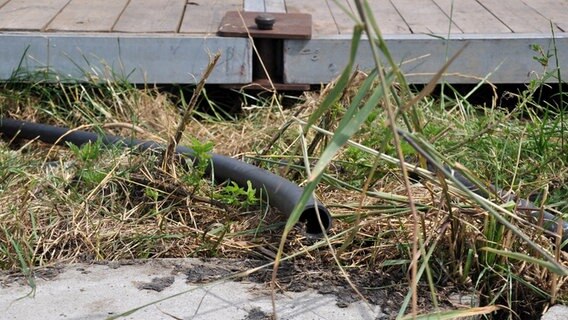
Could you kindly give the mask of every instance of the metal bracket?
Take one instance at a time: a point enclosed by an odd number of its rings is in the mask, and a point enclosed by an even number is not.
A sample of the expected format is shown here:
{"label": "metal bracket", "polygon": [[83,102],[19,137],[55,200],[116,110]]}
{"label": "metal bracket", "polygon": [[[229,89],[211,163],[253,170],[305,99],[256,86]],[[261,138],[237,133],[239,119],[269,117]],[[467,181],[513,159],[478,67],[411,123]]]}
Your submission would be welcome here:
{"label": "metal bracket", "polygon": [[218,30],[218,35],[225,37],[252,37],[258,54],[253,55],[253,83],[245,87],[251,89],[262,89],[271,88],[270,80],[277,90],[306,90],[310,89],[310,84],[284,84],[284,62],[283,58],[284,40],[289,39],[311,39],[312,33],[312,20],[310,14],[290,13],[276,13],[229,11],[223,17]]}

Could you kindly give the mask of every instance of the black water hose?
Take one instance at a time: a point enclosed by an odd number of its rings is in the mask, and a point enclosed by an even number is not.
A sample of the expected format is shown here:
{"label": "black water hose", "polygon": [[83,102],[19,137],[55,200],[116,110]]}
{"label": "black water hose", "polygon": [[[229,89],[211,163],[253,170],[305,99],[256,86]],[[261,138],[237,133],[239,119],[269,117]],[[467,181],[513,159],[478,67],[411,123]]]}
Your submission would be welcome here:
{"label": "black water hose", "polygon": [[[516,210],[531,218],[533,224],[536,225],[541,222],[544,229],[554,235],[557,235],[559,230],[559,223],[561,223],[562,237],[562,250],[568,251],[568,222],[564,221],[554,214],[545,210],[543,210],[530,201],[519,198],[515,195],[498,188],[491,183],[485,191],[481,189],[458,170],[454,170],[444,165],[445,170],[463,184],[467,188],[471,191],[480,196],[487,199],[494,195],[506,203],[511,201],[515,203]],[[433,172],[437,170],[434,166],[427,162],[428,169]]]}
{"label": "black water hose", "polygon": [[[264,190],[270,205],[276,208],[287,217],[291,214],[303,193],[303,189],[294,183],[270,172],[239,160],[216,154],[211,154],[211,161],[206,173],[213,174],[216,180],[221,181],[229,180],[235,182],[240,186],[246,186],[248,180],[256,190]],[[141,151],[148,150],[163,150],[164,146],[157,142],[140,140],[77,130],[5,118],[0,118],[0,132],[6,138],[37,139],[46,143],[64,145],[70,143],[78,146],[99,140],[106,145],[114,145],[135,148]],[[332,219],[328,209],[314,198],[310,199],[305,205],[301,215],[299,221],[305,223],[307,234],[318,235],[322,233],[321,225],[326,231],[331,227]],[[180,146],[175,149],[177,154],[186,156],[194,160],[195,152],[189,148]]]}

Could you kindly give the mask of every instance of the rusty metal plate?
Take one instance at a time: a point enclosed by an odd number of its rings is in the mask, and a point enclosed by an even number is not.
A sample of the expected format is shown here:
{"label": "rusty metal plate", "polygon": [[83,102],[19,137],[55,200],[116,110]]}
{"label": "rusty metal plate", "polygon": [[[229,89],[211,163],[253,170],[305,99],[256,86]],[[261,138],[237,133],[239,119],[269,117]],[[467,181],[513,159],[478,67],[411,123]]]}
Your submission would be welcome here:
{"label": "rusty metal plate", "polygon": [[254,38],[289,39],[311,39],[312,31],[312,18],[310,14],[296,13],[268,13],[275,18],[275,22],[271,30],[262,30],[258,28],[255,22],[255,17],[267,13],[261,12],[252,12],[230,11],[226,13],[221,22],[218,31],[218,35],[226,37],[246,37],[250,34]]}

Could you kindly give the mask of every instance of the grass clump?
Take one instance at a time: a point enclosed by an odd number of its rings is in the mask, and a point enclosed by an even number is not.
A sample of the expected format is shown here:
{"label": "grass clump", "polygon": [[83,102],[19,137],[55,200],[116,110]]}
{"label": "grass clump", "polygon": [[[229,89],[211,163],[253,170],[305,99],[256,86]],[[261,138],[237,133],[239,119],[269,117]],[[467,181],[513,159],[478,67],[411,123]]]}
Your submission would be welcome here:
{"label": "grass clump", "polygon": [[[259,211],[259,200],[254,197],[254,190],[227,185],[219,185],[204,176],[210,151],[215,147],[207,138],[236,125],[211,121],[211,126],[205,126],[194,118],[193,134],[184,136],[182,142],[196,150],[197,166],[187,166],[187,160],[175,159],[177,171],[165,172],[160,167],[160,155],[149,152],[142,153],[115,147],[103,146],[99,141],[81,146],[56,147],[35,142],[19,141],[5,141],[1,143],[0,192],[0,222],[4,229],[1,236],[0,265],[5,270],[37,267],[63,262],[205,255],[219,255],[229,257],[240,251],[239,238],[255,238],[238,233],[248,230],[262,230],[274,228],[275,216],[271,211],[258,215],[243,216],[239,211],[244,207],[253,212]],[[178,111],[175,104],[175,97],[153,89],[129,87],[121,95],[98,94],[118,91],[114,83],[72,84],[60,85],[46,84],[41,90],[17,91],[22,84],[7,83],[0,90],[3,115],[23,119],[71,127],[83,126],[84,130],[100,130],[114,134],[163,141],[174,132]],[[83,92],[99,92],[92,96],[74,94],[72,103],[62,104],[59,98],[73,91],[72,87],[88,89]],[[94,113],[76,112],[76,109],[92,109],[95,99],[107,113],[91,117]],[[236,245],[213,250],[223,239]],[[236,144],[221,144],[221,148],[233,148]],[[227,229],[223,235],[217,231],[220,225]],[[228,134],[237,134],[234,129]]]}
{"label": "grass clump", "polygon": [[[0,221],[3,228],[0,238],[0,261],[2,269],[28,270],[61,262],[169,257],[211,257],[271,259],[276,254],[283,225],[281,217],[257,201],[258,195],[249,188],[214,184],[199,166],[189,169],[177,158],[175,171],[162,171],[160,155],[106,147],[96,143],[80,147],[54,147],[35,142],[14,141],[1,143]],[[416,282],[417,312],[439,312],[460,307],[447,298],[457,293],[468,295],[481,306],[507,306],[520,315],[535,314],[553,300],[566,301],[565,276],[554,274],[544,258],[472,199],[450,183],[443,185],[437,177],[410,183],[410,194],[401,180],[395,149],[400,148],[405,156],[418,156],[412,146],[402,140],[399,145],[391,143],[393,135],[382,101],[361,120],[360,125],[330,159],[321,172],[321,182],[314,188],[320,200],[331,208],[336,221],[329,235],[329,249],[314,248],[307,254],[302,252],[314,242],[292,228],[283,249],[297,261],[307,260],[324,274],[340,265],[356,287],[367,297],[373,292],[407,293],[411,279],[406,274],[413,263],[418,263]],[[454,97],[424,98],[412,107],[422,125],[420,133],[414,132],[413,137],[439,151],[449,164],[460,163],[482,182],[492,181],[525,197],[542,190],[536,202],[561,211],[563,195],[564,159],[552,155],[562,151],[560,130],[545,129],[551,143],[544,149],[537,149],[544,116],[521,103],[531,94],[522,91],[517,96],[519,108],[477,107]],[[244,111],[232,121],[219,121],[200,112],[199,120],[193,117],[181,142],[204,154],[211,150],[255,161],[302,184],[309,183],[311,176],[305,164],[314,166],[334,140],[331,133],[347,126],[340,122],[350,113],[349,107],[359,94],[357,89],[366,84],[370,93],[381,83],[376,79],[370,80],[368,74],[358,72],[355,81],[346,86],[345,93],[306,130],[306,123],[334,88],[333,84],[320,93],[306,93],[299,107],[283,110],[276,104]],[[178,111],[172,97],[155,89],[133,88],[131,100],[144,110],[128,116],[112,111],[110,117],[92,122],[90,118],[69,119],[62,113],[51,118],[44,107],[49,99],[34,93],[22,100],[43,102],[4,108],[2,114],[74,127],[79,126],[146,139],[173,136]],[[506,204],[497,210],[508,210],[507,219],[530,238],[533,244],[555,255],[557,263],[566,265],[566,254],[556,251],[553,242],[525,216]],[[13,99],[11,89],[8,85],[0,91],[4,100]],[[548,112],[548,122],[559,126],[559,115]],[[136,131],[122,124],[138,118]],[[415,204],[416,221],[408,204],[411,196]],[[411,301],[401,298],[396,304],[411,307]],[[413,256],[413,242],[418,244],[418,261]],[[486,313],[495,309],[469,309],[469,312]],[[145,120],[146,114],[161,114],[161,118]],[[405,129],[406,122],[400,117],[395,124]],[[379,278],[378,282],[364,282],[372,275]],[[59,96],[58,87],[53,86],[51,96]],[[530,311],[521,301],[532,301]],[[360,104],[373,97],[367,93]],[[510,313],[504,308],[495,315]]]}

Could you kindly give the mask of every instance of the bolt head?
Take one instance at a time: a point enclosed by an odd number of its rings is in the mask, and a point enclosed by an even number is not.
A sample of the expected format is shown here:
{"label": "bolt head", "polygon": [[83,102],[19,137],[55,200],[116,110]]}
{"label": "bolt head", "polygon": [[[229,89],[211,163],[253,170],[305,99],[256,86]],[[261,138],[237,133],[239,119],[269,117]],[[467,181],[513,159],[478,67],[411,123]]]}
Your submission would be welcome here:
{"label": "bolt head", "polygon": [[255,21],[256,25],[259,30],[272,30],[276,20],[274,16],[269,14],[261,14],[256,17],[255,16]]}

